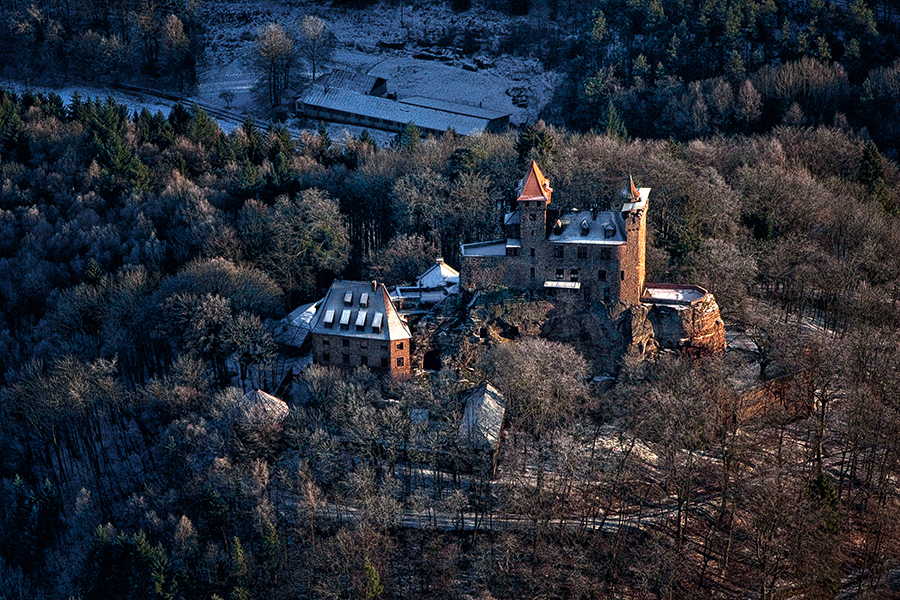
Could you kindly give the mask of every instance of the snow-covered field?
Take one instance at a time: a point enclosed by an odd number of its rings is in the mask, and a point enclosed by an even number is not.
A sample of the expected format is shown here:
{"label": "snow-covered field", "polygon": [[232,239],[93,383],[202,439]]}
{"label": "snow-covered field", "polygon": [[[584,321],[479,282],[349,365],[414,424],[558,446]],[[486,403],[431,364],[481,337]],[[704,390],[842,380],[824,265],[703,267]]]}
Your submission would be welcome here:
{"label": "snow-covered field", "polygon": [[[514,124],[535,120],[540,110],[550,99],[559,78],[556,73],[545,71],[538,60],[495,54],[497,42],[510,25],[510,18],[495,12],[479,9],[458,15],[450,11],[444,2],[410,1],[395,4],[384,2],[363,10],[335,8],[313,0],[244,2],[240,0],[208,0],[201,11],[209,36],[207,51],[198,63],[198,86],[195,94],[186,97],[207,106],[225,109],[226,104],[219,94],[228,91],[235,95],[229,110],[238,115],[264,116],[253,104],[251,91],[256,78],[249,64],[255,35],[262,26],[276,21],[288,27],[304,15],[313,14],[325,20],[336,35],[338,47],[329,67],[381,76],[388,80],[388,91],[402,97],[423,96],[476,105],[510,114]],[[145,107],[167,113],[173,103],[144,95],[127,93],[103,87],[76,86],[52,90],[32,85],[34,91],[55,91],[68,100],[76,89],[84,96],[105,98],[109,96],[137,111]],[[482,50],[474,56],[464,56],[459,49],[434,44],[452,31],[466,31],[472,29],[482,33]],[[361,133],[361,129],[342,125],[332,125],[329,132],[334,140]],[[423,51],[442,56],[441,60],[424,60],[413,57]],[[510,90],[527,99],[527,106],[514,106]],[[394,135],[372,132],[377,142],[386,143]],[[240,124],[236,119],[232,122],[219,121],[227,133]],[[4,86],[22,91],[25,87],[1,81]],[[288,124],[295,130],[304,123],[295,121]]]}

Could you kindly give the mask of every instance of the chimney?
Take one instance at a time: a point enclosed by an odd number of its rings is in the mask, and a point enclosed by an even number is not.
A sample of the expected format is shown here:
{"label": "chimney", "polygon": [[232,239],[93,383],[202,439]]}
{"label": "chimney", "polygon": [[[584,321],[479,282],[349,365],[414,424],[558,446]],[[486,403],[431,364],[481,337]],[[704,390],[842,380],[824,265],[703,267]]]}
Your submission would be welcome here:
{"label": "chimney", "polygon": [[592,221],[596,221],[598,214],[598,209],[596,205],[597,204],[592,204],[591,209]]}
{"label": "chimney", "polygon": [[373,292],[377,292],[378,290],[378,285],[377,281],[373,280],[372,282],[373,286]]}
{"label": "chimney", "polygon": [[436,263],[439,264],[444,264],[444,259],[441,257],[437,257],[436,259]]}

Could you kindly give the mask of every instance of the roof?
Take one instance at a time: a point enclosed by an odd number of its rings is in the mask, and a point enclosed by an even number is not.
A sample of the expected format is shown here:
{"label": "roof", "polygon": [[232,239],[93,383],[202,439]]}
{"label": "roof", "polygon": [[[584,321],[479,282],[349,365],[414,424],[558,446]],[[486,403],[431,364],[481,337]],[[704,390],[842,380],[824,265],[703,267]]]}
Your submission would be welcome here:
{"label": "roof", "polygon": [[521,222],[521,212],[517,210],[512,212],[505,214],[504,223],[506,225],[519,225]]}
{"label": "roof", "polygon": [[418,287],[427,288],[443,287],[449,285],[459,282],[459,272],[448,265],[442,260],[438,259],[434,265],[417,278]]}
{"label": "roof", "polygon": [[651,188],[636,188],[631,177],[629,180],[629,187],[622,192],[626,201],[623,205],[622,212],[630,212],[636,210],[645,210]]}
{"label": "roof", "polygon": [[502,239],[483,242],[479,242],[461,245],[461,252],[462,256],[477,256],[481,257],[494,256],[506,256],[507,239]]}
{"label": "roof", "polygon": [[337,69],[322,75],[315,80],[315,83],[323,86],[339,88],[347,90],[359,92],[365,94],[371,94],[380,86],[386,84],[386,79],[362,73]]}
{"label": "roof", "polygon": [[505,411],[505,402],[501,393],[488,382],[484,382],[473,390],[467,397],[462,420],[459,431],[459,441],[464,445],[477,450],[498,448]]}
{"label": "roof", "polygon": [[[366,117],[383,121],[384,128],[391,126],[402,126],[410,122],[427,131],[436,132],[444,132],[451,128],[461,135],[479,135],[485,131],[489,123],[489,119],[451,113],[435,109],[406,104],[390,99],[364,94],[356,91],[313,84],[306,88],[296,102],[310,107],[346,113],[359,117]],[[377,120],[371,127],[380,128]]]}
{"label": "roof", "polygon": [[243,418],[247,421],[254,424],[274,423],[279,422],[288,416],[289,410],[287,404],[278,398],[260,390],[256,389],[244,395],[242,399],[238,402],[237,408]]}
{"label": "roof", "polygon": [[707,290],[699,286],[693,285],[663,284],[647,284],[641,299],[641,303],[652,304],[691,305],[705,298],[708,294]]}
{"label": "roof", "polygon": [[508,118],[511,114],[485,108],[456,103],[444,100],[431,98],[420,96],[412,96],[406,98],[398,99],[401,103],[424,107],[431,108],[451,113],[470,116],[490,120]]}
{"label": "roof", "polygon": [[386,287],[382,284],[375,282],[346,281],[336,280],[332,284],[318,312],[311,331],[315,334],[333,335],[366,339],[387,340],[398,340],[412,338],[408,324],[399,314],[390,299]]}
{"label": "roof", "polygon": [[547,238],[550,243],[573,244],[610,245],[623,245],[626,240],[625,222],[620,213],[609,211],[597,211],[595,220],[593,211],[574,211],[560,215],[558,223],[561,227],[560,233],[556,233],[556,227]]}
{"label": "roof", "polygon": [[280,343],[300,347],[308,335],[313,319],[317,312],[318,302],[302,305],[290,313],[280,322],[280,326],[275,330],[275,340]]}
{"label": "roof", "polygon": [[581,283],[579,282],[549,280],[544,282],[543,287],[547,288],[562,289],[574,289],[576,290],[581,288]]}
{"label": "roof", "polygon": [[543,174],[536,161],[532,160],[528,170],[519,183],[517,201],[528,201],[543,200],[548,204],[551,200],[551,195],[553,190],[550,186],[549,181]]}

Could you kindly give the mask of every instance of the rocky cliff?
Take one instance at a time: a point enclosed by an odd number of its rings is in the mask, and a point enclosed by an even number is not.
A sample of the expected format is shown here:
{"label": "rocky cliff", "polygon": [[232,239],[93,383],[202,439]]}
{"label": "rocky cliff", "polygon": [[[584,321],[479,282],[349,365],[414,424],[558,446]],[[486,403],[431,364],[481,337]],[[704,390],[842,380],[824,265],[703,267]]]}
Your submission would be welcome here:
{"label": "rocky cliff", "polygon": [[649,304],[648,319],[652,325],[655,339],[660,346],[667,349],[697,352],[703,354],[724,352],[726,344],[724,324],[720,316],[719,308],[713,295],[708,293],[703,298],[688,304]]}

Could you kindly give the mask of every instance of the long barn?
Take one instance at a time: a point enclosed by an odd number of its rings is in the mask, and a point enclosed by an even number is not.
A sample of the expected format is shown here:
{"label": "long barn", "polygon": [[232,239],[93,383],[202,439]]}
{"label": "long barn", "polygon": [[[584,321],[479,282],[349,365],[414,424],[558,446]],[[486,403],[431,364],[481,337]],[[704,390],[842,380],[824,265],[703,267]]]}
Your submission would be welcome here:
{"label": "long barn", "polygon": [[295,104],[298,115],[305,118],[352,125],[398,133],[411,121],[426,134],[440,135],[451,129],[460,135],[473,136],[488,132],[501,132],[509,126],[510,115],[488,109],[418,96],[396,100],[365,91],[359,86],[341,85],[339,80],[326,80],[320,78],[306,88]]}

